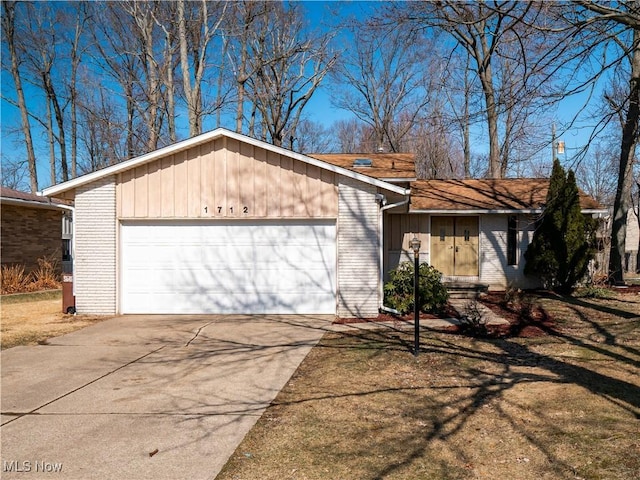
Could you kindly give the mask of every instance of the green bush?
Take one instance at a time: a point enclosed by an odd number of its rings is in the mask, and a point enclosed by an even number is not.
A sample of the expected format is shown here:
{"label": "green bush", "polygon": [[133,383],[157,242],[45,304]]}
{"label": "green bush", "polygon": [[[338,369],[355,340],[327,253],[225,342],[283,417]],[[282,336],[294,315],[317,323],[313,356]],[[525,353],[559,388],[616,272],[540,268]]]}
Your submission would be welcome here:
{"label": "green bush", "polygon": [[562,294],[571,294],[575,288],[587,275],[589,263],[594,257],[593,245],[595,233],[595,223],[590,217],[582,214],[578,189],[573,171],[566,174],[557,158],[554,162],[544,211],[534,233],[532,241],[524,255],[526,261],[524,274],[537,276],[541,279],[543,286]]}
{"label": "green bush", "polygon": [[[413,290],[414,276],[414,266],[412,262],[403,262],[394,270],[389,272],[390,281],[385,284],[384,289],[385,305],[398,310],[402,315],[414,310],[414,294]],[[448,292],[442,282],[442,273],[426,263],[422,263],[419,267],[419,293],[420,311],[427,313],[441,313],[448,302]]]}

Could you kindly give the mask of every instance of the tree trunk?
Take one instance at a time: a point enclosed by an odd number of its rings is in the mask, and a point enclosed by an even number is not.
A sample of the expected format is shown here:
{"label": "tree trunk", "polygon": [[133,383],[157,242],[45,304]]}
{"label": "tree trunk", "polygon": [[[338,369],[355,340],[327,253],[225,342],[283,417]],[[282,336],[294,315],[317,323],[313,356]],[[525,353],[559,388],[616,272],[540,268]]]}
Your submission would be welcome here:
{"label": "tree trunk", "polygon": [[135,105],[133,97],[133,86],[134,85],[130,84],[125,85],[126,97],[126,109],[127,113],[126,128],[127,131],[126,136],[126,151],[127,159],[135,157],[134,136],[133,126],[134,120],[134,111]]}
{"label": "tree trunk", "polygon": [[51,102],[47,100],[46,102],[46,108],[45,110],[46,114],[47,138],[49,150],[50,180],[50,185],[55,185],[57,182],[56,164],[55,153],[55,140],[53,132],[53,116],[51,108]]}
{"label": "tree trunk", "polygon": [[464,80],[465,86],[464,93],[465,91],[464,99],[463,128],[464,175],[466,179],[471,177],[471,154],[470,131],[470,114],[469,110],[470,96],[469,80],[468,75],[469,57],[467,54],[467,68],[465,71]]}
{"label": "tree trunk", "polygon": [[196,115],[197,107],[194,103],[194,97],[191,84],[191,69],[189,65],[187,34],[185,14],[185,0],[178,0],[177,4],[178,20],[178,32],[180,59],[184,93],[188,114],[189,130],[191,138],[199,134]]}
{"label": "tree trunk", "polygon": [[69,87],[70,95],[71,119],[71,177],[74,178],[77,176],[77,136],[78,132],[77,121],[77,74],[81,58],[78,52],[80,45],[80,38],[83,27],[85,14],[83,6],[79,4],[77,13],[74,34],[71,51],[71,75]]}
{"label": "tree trunk", "polygon": [[612,242],[609,266],[610,280],[617,284],[623,283],[623,264],[626,246],[626,233],[627,215],[631,200],[631,194],[632,174],[636,144],[638,140],[640,112],[640,30],[635,29],[633,37],[633,51],[631,65],[631,70],[629,104],[625,122],[623,127],[619,167],[618,182],[614,204],[612,228]]}
{"label": "tree trunk", "polygon": [[487,42],[486,35],[481,36],[482,53],[477,55],[479,67],[479,75],[485,97],[487,122],[489,138],[489,178],[501,178],[500,163],[500,158],[498,130],[498,113],[496,103],[491,64],[490,62],[491,56]]}
{"label": "tree trunk", "polygon": [[15,10],[16,2],[10,2],[2,1],[2,8],[3,6],[2,24],[11,62],[11,73],[15,85],[17,100],[21,116],[21,124],[24,137],[27,156],[31,192],[34,193],[38,191],[38,185],[36,161],[28,115],[21,78],[18,66],[19,64],[15,41]]}
{"label": "tree trunk", "polygon": [[69,179],[66,145],[66,139],[64,125],[64,118],[63,113],[52,83],[50,75],[47,73],[45,80],[46,83],[45,88],[47,95],[50,99],[53,106],[56,121],[58,129],[58,140],[60,151],[60,161],[61,165],[62,181],[68,181]]}

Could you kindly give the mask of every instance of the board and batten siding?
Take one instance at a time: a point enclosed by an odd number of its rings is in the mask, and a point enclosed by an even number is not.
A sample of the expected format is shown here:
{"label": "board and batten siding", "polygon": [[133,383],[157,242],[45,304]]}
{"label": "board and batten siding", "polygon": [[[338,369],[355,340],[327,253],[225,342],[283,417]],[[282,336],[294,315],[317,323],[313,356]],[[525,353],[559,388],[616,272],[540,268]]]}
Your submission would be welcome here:
{"label": "board and batten siding", "polygon": [[122,219],[172,219],[181,218],[204,219],[299,218],[336,218],[338,214],[338,198],[336,176],[333,172],[251,145],[225,137],[166,157],[119,174],[117,186],[117,216]]}
{"label": "board and batten siding", "polygon": [[116,176],[110,176],[77,188],[75,199],[75,220],[76,224],[74,262],[74,279],[77,313],[116,315]]}
{"label": "board and batten siding", "polygon": [[429,262],[430,228],[430,216],[426,214],[400,214],[386,213],[384,220],[384,229],[383,229],[385,252],[384,253],[384,277],[385,283],[389,278],[389,272],[396,269],[403,262],[414,262],[414,254],[410,246],[410,242],[416,236],[421,242],[421,248],[419,253],[420,263]]}
{"label": "board and batten siding", "polygon": [[338,316],[347,318],[352,317],[372,318],[377,316],[380,304],[379,293],[380,270],[379,251],[379,206],[376,200],[376,187],[342,176],[339,182],[338,249]]}

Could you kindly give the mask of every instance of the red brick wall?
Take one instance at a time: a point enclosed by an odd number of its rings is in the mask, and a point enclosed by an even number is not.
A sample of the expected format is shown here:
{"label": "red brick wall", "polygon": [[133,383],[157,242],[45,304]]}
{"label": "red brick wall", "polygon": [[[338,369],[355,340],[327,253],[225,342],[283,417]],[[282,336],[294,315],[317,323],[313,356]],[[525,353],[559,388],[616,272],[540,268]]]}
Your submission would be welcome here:
{"label": "red brick wall", "polygon": [[29,272],[37,266],[37,258],[54,256],[58,263],[58,270],[61,270],[62,250],[61,230],[62,212],[58,210],[53,210],[10,205],[2,205],[0,212],[0,229],[1,246],[0,255],[2,265],[9,264],[21,264],[25,266],[25,272]]}

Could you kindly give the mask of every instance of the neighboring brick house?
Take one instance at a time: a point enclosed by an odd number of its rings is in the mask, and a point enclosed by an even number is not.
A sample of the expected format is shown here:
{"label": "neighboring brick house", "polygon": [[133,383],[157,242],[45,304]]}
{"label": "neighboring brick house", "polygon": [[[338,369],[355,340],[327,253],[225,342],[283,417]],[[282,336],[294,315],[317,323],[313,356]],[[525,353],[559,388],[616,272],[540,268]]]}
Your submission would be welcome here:
{"label": "neighboring brick house", "polygon": [[70,251],[71,239],[69,235],[63,240],[63,222],[63,217],[71,218],[70,208],[58,202],[49,200],[48,198],[7,188],[1,186],[0,197],[0,236],[1,240],[0,255],[2,266],[19,264],[25,266],[25,272],[30,272],[38,266],[38,259],[43,257],[56,259],[58,269],[63,270],[63,249],[70,258]]}

